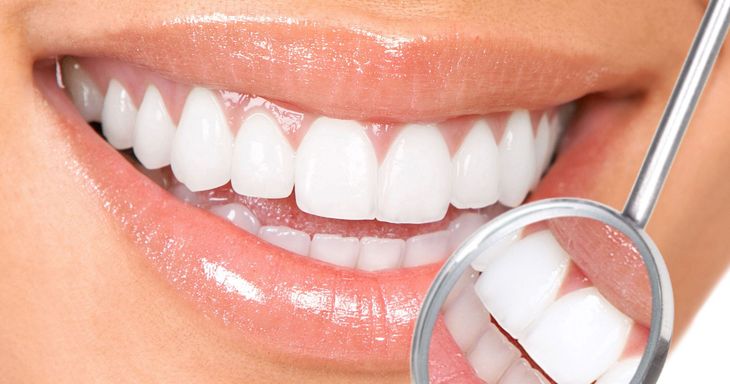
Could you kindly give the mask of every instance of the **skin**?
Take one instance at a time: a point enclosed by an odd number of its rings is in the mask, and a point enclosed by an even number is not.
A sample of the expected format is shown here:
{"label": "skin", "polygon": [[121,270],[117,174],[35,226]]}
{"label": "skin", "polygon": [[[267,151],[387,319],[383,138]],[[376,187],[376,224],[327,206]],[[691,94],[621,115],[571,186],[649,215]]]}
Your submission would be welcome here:
{"label": "skin", "polygon": [[[12,0],[0,7],[0,50],[4,58],[0,73],[0,162],[3,166],[0,175],[0,304],[0,376],[11,382],[313,382],[362,383],[407,382],[407,371],[384,377],[328,367],[295,364],[255,352],[233,342],[229,331],[201,316],[154,274],[111,223],[102,208],[80,191],[65,163],[74,159],[52,123],[41,95],[32,88],[31,66],[45,29],[66,19],[63,12],[73,9],[76,18],[93,20],[114,16],[123,22],[139,15],[150,20],[175,13],[203,13],[223,9],[228,13],[265,12],[263,4],[206,2],[206,8],[189,2],[157,1],[143,12],[134,2],[111,1],[92,6]],[[556,0],[521,4],[505,1],[463,2],[456,1],[402,2],[361,1],[338,7],[321,0],[283,2],[270,8],[319,19],[333,8],[346,14],[345,22],[376,27],[387,24],[410,31],[441,24],[446,20],[464,20],[464,28],[513,28],[517,25],[537,27],[532,31],[565,29],[577,36],[591,36],[631,65],[640,66],[645,76],[632,87],[631,96],[608,112],[618,117],[610,135],[597,135],[589,125],[572,127],[564,143],[563,152],[582,151],[580,163],[557,162],[545,179],[553,187],[540,189],[534,197],[582,195],[619,208],[627,195],[702,12],[702,2],[678,0],[668,7],[665,1],[617,2],[585,1],[573,6]],[[730,108],[730,53],[723,51],[681,149],[648,230],[666,258],[675,288],[677,336],[684,330],[730,261],[730,239],[725,233],[730,224],[730,179],[726,176],[730,139]],[[71,29],[98,28],[100,23],[73,23]],[[409,16],[423,16],[423,22],[408,21]],[[63,39],[57,33],[48,40]]]}

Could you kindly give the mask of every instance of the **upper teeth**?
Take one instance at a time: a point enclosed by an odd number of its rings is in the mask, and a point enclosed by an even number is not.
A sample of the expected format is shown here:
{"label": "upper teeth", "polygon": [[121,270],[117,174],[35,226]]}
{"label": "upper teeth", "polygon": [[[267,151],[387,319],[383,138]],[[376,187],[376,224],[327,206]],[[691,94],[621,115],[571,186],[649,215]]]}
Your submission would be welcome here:
{"label": "upper teeth", "polygon": [[[297,146],[294,132],[281,130],[280,121],[264,107],[244,112],[240,126],[230,126],[236,119],[224,113],[218,93],[197,86],[189,92],[176,128],[159,89],[149,84],[138,110],[129,91],[118,79],[110,79],[104,100],[92,80],[74,60],[66,58],[63,62],[64,80],[83,117],[89,120],[101,119],[105,136],[116,149],[132,148],[145,168],[156,169],[170,164],[176,177],[192,191],[213,189],[230,182],[236,192],[254,197],[271,198],[287,197],[294,188],[298,207],[303,211],[320,216],[353,220],[372,219],[400,223],[424,223],[442,219],[450,204],[460,208],[480,208],[499,202],[511,207],[522,202],[549,161],[559,129],[559,119],[550,119],[546,112],[541,117],[534,136],[531,114],[524,110],[512,111],[502,130],[487,117],[476,119],[464,134],[461,144],[445,134],[448,129],[435,124],[412,124],[388,131],[393,140],[369,134],[365,123],[321,117],[313,119]],[[380,147],[387,148],[381,157],[378,151]]]}

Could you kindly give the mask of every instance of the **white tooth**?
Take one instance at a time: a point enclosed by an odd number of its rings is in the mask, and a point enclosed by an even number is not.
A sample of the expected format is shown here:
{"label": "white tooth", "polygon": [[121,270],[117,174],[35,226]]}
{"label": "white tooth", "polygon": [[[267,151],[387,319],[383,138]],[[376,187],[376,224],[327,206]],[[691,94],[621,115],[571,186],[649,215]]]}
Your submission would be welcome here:
{"label": "white tooth", "polygon": [[486,222],[486,218],[480,214],[474,213],[465,213],[450,223],[449,227],[450,235],[448,250],[453,251],[459,247],[463,241],[479,228],[482,225]]}
{"label": "white tooth", "polygon": [[389,239],[369,237],[365,237],[360,240],[361,245],[357,268],[362,270],[373,271],[397,268],[401,266],[405,248],[405,241],[401,239]]}
{"label": "white tooth", "polygon": [[134,127],[137,114],[137,110],[127,90],[117,80],[113,79],[109,82],[106,94],[101,115],[102,133],[109,143],[115,148],[121,150],[131,148],[134,142]]}
{"label": "white tooth", "polygon": [[605,373],[597,380],[596,384],[629,384],[634,375],[637,371],[641,359],[639,356],[634,358],[625,359],[616,363]]}
{"label": "white tooth", "polygon": [[521,344],[538,365],[552,378],[562,384],[576,384],[591,383],[610,368],[619,358],[626,344],[632,324],[632,320],[612,306],[598,291],[594,286],[577,290],[565,295],[554,303],[533,323],[526,337],[520,340]]}
{"label": "white tooth", "polygon": [[164,167],[170,164],[170,157],[175,131],[175,126],[168,112],[161,94],[154,85],[150,85],[147,89],[137,115],[134,130],[134,152],[139,161],[148,169],[156,169]]}
{"label": "white tooth", "polygon": [[309,254],[312,258],[332,264],[345,267],[353,268],[357,265],[360,246],[359,240],[354,237],[342,237],[338,235],[324,234],[315,234],[312,239]]}
{"label": "white tooth", "polygon": [[[499,384],[547,384],[549,383],[540,372],[532,368],[528,362],[524,359],[520,358],[513,363],[500,379]],[[564,384],[561,381],[560,384]]]}
{"label": "white tooth", "polygon": [[500,196],[499,200],[502,204],[512,207],[518,206],[524,200],[532,185],[534,178],[536,160],[531,118],[529,112],[525,110],[518,110],[511,114],[506,124],[506,128],[499,145],[500,180],[499,184]]}
{"label": "white tooth", "polygon": [[504,253],[492,260],[477,281],[476,286],[477,293],[484,304],[500,325],[515,338],[523,336],[526,328],[539,316],[541,312],[553,302],[564,279],[570,262],[568,256],[548,230],[544,230],[532,234],[518,241],[506,249]]}
{"label": "white tooth", "polygon": [[213,214],[226,219],[238,227],[252,234],[258,234],[260,223],[256,216],[246,207],[237,203],[230,203],[228,204],[211,207],[210,210]]}
{"label": "white tooth", "polygon": [[444,313],[444,321],[447,328],[455,341],[462,351],[469,351],[474,344],[490,323],[490,316],[477,297],[472,286],[467,286],[449,308]]}
{"label": "white tooth", "polygon": [[536,162],[535,167],[536,171],[534,174],[534,180],[532,184],[534,187],[538,183],[549,162],[552,152],[550,147],[551,141],[551,129],[547,114],[546,112],[540,118],[535,136],[535,158]]}
{"label": "white tooth", "polygon": [[467,287],[474,290],[474,284],[479,275],[479,273],[475,271],[468,267],[467,269],[459,278],[450,292],[445,301],[441,310],[445,311],[449,309],[452,304],[460,295],[463,290]]}
{"label": "white tooth", "polygon": [[487,383],[497,383],[513,362],[519,358],[520,352],[499,330],[495,325],[490,323],[484,333],[478,340],[468,355],[468,359],[479,377]]}
{"label": "white tooth", "polygon": [[201,191],[215,188],[227,183],[230,178],[233,139],[224,114],[214,93],[209,90],[197,87],[193,89],[187,98],[174,139],[171,155],[171,167],[177,179],[182,182],[192,191]]}
{"label": "white tooth", "polygon": [[232,187],[238,193],[244,195],[263,198],[284,198],[291,194],[294,183],[294,152],[288,141],[281,132],[277,123],[267,113],[257,112],[246,118],[237,134],[234,147],[231,180]]}
{"label": "white tooth", "polygon": [[443,260],[449,255],[449,231],[444,230],[411,237],[406,242],[406,249],[403,263],[403,267],[412,267],[430,264]]}
{"label": "white tooth", "polygon": [[500,239],[493,245],[483,250],[479,256],[473,261],[471,265],[473,269],[484,272],[487,269],[490,262],[495,258],[504,253],[507,248],[520,239],[522,231],[516,231]]}
{"label": "white tooth", "polygon": [[74,104],[82,117],[88,122],[94,121],[101,122],[101,114],[104,100],[100,90],[88,74],[74,58],[67,57],[63,59],[61,66],[62,76],[64,85],[69,93]]}
{"label": "white tooth", "polygon": [[375,214],[377,175],[377,160],[374,149],[363,127],[358,122],[321,117],[314,121],[298,148],[296,157],[295,180],[295,194],[298,207],[305,212],[324,217],[353,220],[373,219]]}
{"label": "white tooth", "polygon": [[192,205],[196,205],[199,203],[199,199],[195,192],[189,190],[185,185],[181,184],[177,184],[170,189],[170,193],[171,193],[178,199],[184,202]]}
{"label": "white tooth", "polygon": [[453,174],[453,184],[451,198],[451,203],[458,208],[481,208],[495,203],[499,197],[499,162],[499,151],[492,132],[486,121],[478,120],[465,138],[452,160]]}
{"label": "white tooth", "polygon": [[291,252],[306,256],[309,254],[310,244],[310,236],[304,232],[296,230],[283,226],[264,226],[259,229],[258,237],[268,242]]}
{"label": "white tooth", "polygon": [[436,126],[411,124],[405,127],[391,145],[380,169],[378,191],[378,209],[377,218],[382,221],[397,223],[425,223],[443,219],[449,205],[451,190],[451,166],[449,149]]}

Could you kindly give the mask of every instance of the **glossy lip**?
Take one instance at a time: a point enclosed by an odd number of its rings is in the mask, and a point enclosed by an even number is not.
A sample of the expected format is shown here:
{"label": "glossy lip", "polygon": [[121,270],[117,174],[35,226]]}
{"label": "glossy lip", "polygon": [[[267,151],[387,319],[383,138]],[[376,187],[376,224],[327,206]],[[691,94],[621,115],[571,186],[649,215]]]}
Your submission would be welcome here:
{"label": "glossy lip", "polygon": [[[517,105],[525,108],[552,106],[591,93],[623,87],[635,79],[639,72],[612,71],[595,55],[549,53],[520,38],[482,40],[464,35],[439,35],[396,38],[374,32],[280,18],[248,19],[216,15],[175,19],[163,25],[129,27],[93,38],[76,36],[62,42],[52,40],[36,43],[35,58],[65,54],[110,57],[146,67],[176,80],[244,91],[294,103],[329,116],[367,119],[404,120],[438,119],[460,115],[505,110]],[[414,318],[437,267],[431,266],[372,274],[338,268],[296,256],[265,243],[212,216],[176,200],[141,175],[89,129],[50,78],[38,83],[47,97],[62,113],[58,125],[63,127],[78,161],[69,165],[80,181],[101,203],[126,234],[174,288],[184,293],[205,313],[238,330],[244,342],[257,350],[281,354],[304,361],[329,362],[355,370],[405,370]],[[452,363],[435,370],[440,378],[455,377],[471,380],[462,368],[464,358],[453,348],[444,348]],[[318,43],[334,41],[307,55],[290,55]],[[371,56],[366,64],[347,58]],[[261,52],[261,44],[283,48]],[[207,63],[195,58],[203,54],[213,59]],[[552,191],[545,180],[537,190]],[[442,73],[431,68],[453,68]]]}

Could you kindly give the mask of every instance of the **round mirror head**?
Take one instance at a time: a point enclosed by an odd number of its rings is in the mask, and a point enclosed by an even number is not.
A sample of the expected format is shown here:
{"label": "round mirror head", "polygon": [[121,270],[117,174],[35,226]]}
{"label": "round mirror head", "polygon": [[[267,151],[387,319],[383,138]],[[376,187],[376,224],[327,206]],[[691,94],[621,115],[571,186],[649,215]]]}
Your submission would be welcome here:
{"label": "round mirror head", "polygon": [[668,278],[661,256],[646,235],[612,209],[590,201],[571,199],[553,199],[530,204],[505,213],[482,227],[463,243],[442,268],[428,293],[416,326],[411,361],[413,381],[418,383],[457,382],[501,384],[575,383],[622,384],[645,382],[658,375],[666,355],[670,335],[673,310]]}

